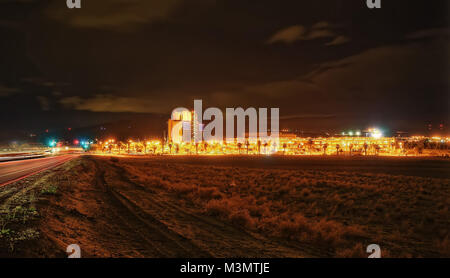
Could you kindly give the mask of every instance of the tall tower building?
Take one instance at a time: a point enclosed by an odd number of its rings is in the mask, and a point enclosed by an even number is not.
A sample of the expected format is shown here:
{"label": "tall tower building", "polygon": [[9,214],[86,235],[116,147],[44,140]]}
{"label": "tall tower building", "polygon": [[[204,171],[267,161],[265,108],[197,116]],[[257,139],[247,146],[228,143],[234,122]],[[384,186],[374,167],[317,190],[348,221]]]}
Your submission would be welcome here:
{"label": "tall tower building", "polygon": [[194,111],[191,112],[192,118],[191,125],[192,135],[192,139],[193,143],[197,143],[202,141],[202,132],[200,129],[200,125],[197,113]]}
{"label": "tall tower building", "polygon": [[[176,120],[169,119],[168,122],[168,140],[173,142],[175,137],[179,138],[183,138],[183,141],[186,141],[186,138],[192,138],[191,130],[192,120],[192,113],[188,111],[184,111],[182,112],[176,113],[173,118]],[[177,124],[181,124],[181,129],[180,127],[179,132],[178,136],[174,134],[173,135],[174,128]]]}

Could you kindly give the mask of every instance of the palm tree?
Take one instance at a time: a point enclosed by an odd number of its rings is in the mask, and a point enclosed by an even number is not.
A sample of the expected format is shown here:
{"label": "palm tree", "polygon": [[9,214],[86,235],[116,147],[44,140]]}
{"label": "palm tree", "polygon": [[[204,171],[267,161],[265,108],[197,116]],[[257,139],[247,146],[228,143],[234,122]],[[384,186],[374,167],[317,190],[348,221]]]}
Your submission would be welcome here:
{"label": "palm tree", "polygon": [[315,142],[311,139],[309,139],[307,143],[309,153],[311,154],[312,152],[313,147],[314,143]]}
{"label": "palm tree", "polygon": [[239,142],[237,145],[239,154],[241,154],[242,143]]}
{"label": "palm tree", "polygon": [[377,144],[375,144],[374,147],[375,151],[375,155],[378,155],[380,150],[380,146]]}
{"label": "palm tree", "polygon": [[120,154],[122,149],[126,149],[127,147],[128,146],[124,143],[123,142],[119,142],[118,144],[119,148],[119,154]]}
{"label": "palm tree", "polygon": [[326,142],[323,146],[324,155],[326,155],[326,151],[328,147],[328,145]]}
{"label": "palm tree", "polygon": [[227,146],[227,143],[225,139],[221,145],[221,151],[224,155],[225,154],[225,150]]}
{"label": "palm tree", "polygon": [[425,141],[421,140],[422,141],[417,142],[414,148],[416,153],[416,155],[422,154],[425,147]]}

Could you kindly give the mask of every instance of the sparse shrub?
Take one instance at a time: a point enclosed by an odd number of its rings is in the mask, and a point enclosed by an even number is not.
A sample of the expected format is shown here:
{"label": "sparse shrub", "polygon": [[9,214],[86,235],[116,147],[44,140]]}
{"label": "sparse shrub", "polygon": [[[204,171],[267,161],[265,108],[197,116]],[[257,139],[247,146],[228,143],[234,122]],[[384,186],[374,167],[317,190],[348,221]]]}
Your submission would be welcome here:
{"label": "sparse shrub", "polygon": [[311,190],[308,188],[303,188],[300,193],[301,196],[305,198],[309,197],[311,194]]}
{"label": "sparse shrub", "polygon": [[365,253],[365,247],[361,244],[363,243],[357,243],[357,244],[350,248],[344,249],[339,249],[336,253],[336,257],[343,258],[365,258],[369,256],[367,255],[369,254]]}
{"label": "sparse shrub", "polygon": [[346,226],[344,236],[349,239],[358,238],[364,238],[366,235],[365,231],[358,225],[352,225],[350,226]]}
{"label": "sparse shrub", "polygon": [[300,229],[298,224],[294,222],[290,221],[283,221],[279,223],[279,229],[281,236],[291,239],[293,239],[299,235],[299,231]]}
{"label": "sparse shrub", "polygon": [[219,190],[215,187],[205,187],[207,188],[200,187],[198,191],[198,196],[202,199],[208,200],[213,199],[218,199],[222,197],[222,195]]}
{"label": "sparse shrub", "polygon": [[292,239],[299,239],[304,240],[309,239],[308,233],[309,235],[311,232],[311,225],[306,217],[300,214],[293,215],[290,220],[281,220],[277,228],[279,231],[280,235]]}
{"label": "sparse shrub", "polygon": [[181,196],[182,195],[186,195],[186,194],[194,192],[198,188],[195,186],[184,183],[174,183],[172,184],[168,184],[169,188],[169,191],[173,192]]}
{"label": "sparse shrub", "polygon": [[252,217],[260,218],[264,216],[264,215],[268,215],[270,212],[268,208],[268,207],[262,205],[258,205],[254,204],[256,205],[249,205],[248,208],[249,212]]}
{"label": "sparse shrub", "polygon": [[10,229],[1,229],[0,232],[0,239],[8,237],[10,233]]}
{"label": "sparse shrub", "polygon": [[48,186],[47,186],[43,188],[42,187],[41,194],[44,195],[55,195],[57,193],[58,187],[59,186],[54,185],[50,185]]}
{"label": "sparse shrub", "polygon": [[250,215],[248,211],[249,210],[243,210],[235,211],[229,215],[229,218],[232,223],[238,226],[249,228],[252,228],[254,225],[254,221],[252,217]]}
{"label": "sparse shrub", "polygon": [[335,221],[330,221],[322,218],[318,222],[314,224],[312,229],[315,233],[313,235],[315,241],[320,244],[325,245],[328,247],[333,247],[341,243],[342,237],[344,233],[343,225]]}
{"label": "sparse shrub", "polygon": [[39,237],[39,232],[32,228],[29,228],[22,231],[9,231],[6,237],[7,242],[8,240],[9,247],[11,252],[14,252],[15,248],[15,247],[18,243],[35,239]]}
{"label": "sparse shrub", "polygon": [[229,205],[229,202],[225,200],[210,200],[205,206],[206,213],[212,216],[227,217],[231,212]]}

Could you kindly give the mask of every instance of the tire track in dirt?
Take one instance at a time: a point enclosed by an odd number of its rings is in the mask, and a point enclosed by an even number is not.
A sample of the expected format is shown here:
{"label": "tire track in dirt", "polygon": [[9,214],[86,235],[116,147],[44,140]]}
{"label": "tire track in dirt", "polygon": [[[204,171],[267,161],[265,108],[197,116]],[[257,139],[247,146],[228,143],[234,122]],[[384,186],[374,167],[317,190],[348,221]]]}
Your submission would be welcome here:
{"label": "tire track in dirt", "polygon": [[137,205],[115,189],[105,181],[104,175],[104,171],[100,166],[98,162],[94,160],[97,169],[96,174],[96,180],[97,186],[105,188],[108,195],[108,198],[113,206],[112,211],[121,221],[124,226],[127,226],[127,230],[134,231],[138,237],[142,239],[144,246],[142,246],[142,250],[154,249],[157,253],[158,257],[211,257],[211,254],[203,250],[194,244],[188,239],[179,234],[174,232],[167,228],[167,226],[160,222],[144,211]]}
{"label": "tire track in dirt", "polygon": [[167,196],[163,196],[157,193],[152,189],[134,182],[129,179],[125,174],[125,170],[114,164],[102,161],[102,166],[112,168],[107,172],[116,174],[110,178],[112,183],[120,181],[120,188],[113,190],[135,207],[139,207],[141,212],[147,215],[153,215],[152,218],[156,219],[173,232],[183,236],[188,236],[192,242],[203,249],[208,251],[214,257],[312,257],[304,254],[315,254],[318,256],[317,250],[309,250],[309,248],[302,248],[289,246],[281,241],[266,238],[262,235],[245,231],[237,228],[229,224],[208,216],[195,214],[192,209],[186,206],[180,207],[175,204],[176,200],[171,200],[167,201]]}

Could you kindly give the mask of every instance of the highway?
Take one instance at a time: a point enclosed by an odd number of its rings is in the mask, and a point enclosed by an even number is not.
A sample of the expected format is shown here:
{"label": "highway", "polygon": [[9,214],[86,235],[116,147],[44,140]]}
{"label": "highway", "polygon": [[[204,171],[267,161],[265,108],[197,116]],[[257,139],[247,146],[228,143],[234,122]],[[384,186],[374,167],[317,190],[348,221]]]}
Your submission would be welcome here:
{"label": "highway", "polygon": [[76,157],[76,155],[63,155],[59,156],[55,156],[49,157],[15,161],[5,162],[0,162],[0,187],[1,187],[38,173],[58,166]]}

